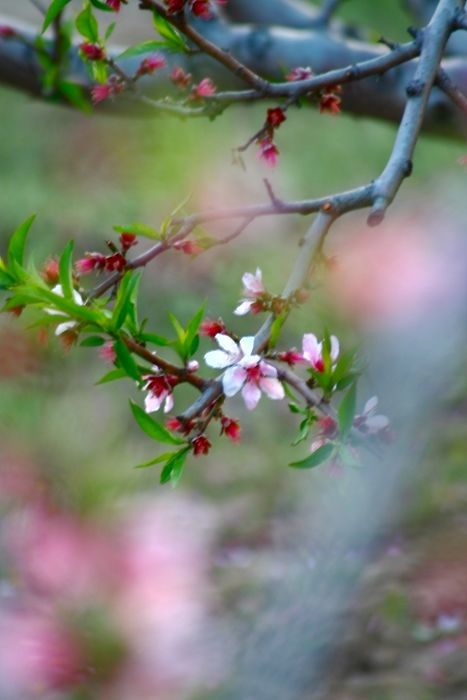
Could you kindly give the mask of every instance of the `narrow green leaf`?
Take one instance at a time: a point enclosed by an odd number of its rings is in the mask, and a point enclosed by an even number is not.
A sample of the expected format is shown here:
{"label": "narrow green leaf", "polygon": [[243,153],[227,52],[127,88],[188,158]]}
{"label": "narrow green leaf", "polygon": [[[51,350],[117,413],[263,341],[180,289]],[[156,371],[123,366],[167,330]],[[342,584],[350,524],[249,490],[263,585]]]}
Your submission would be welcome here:
{"label": "narrow green leaf", "polygon": [[300,461],[290,463],[289,466],[294,468],[301,469],[307,469],[315,467],[327,460],[331,455],[335,448],[334,444],[330,443],[326,443],[320,447],[312,453],[306,458]]}
{"label": "narrow green leaf", "polygon": [[151,333],[143,333],[138,337],[143,341],[147,342],[163,347],[168,345],[172,343],[169,339],[159,335]]}
{"label": "narrow green leaf", "polygon": [[93,79],[97,82],[101,84],[105,84],[108,79],[108,67],[106,63],[102,61],[93,61],[91,64],[91,71]]}
{"label": "narrow green leaf", "polygon": [[130,312],[136,298],[137,290],[141,275],[130,270],[125,273],[125,274],[120,282],[112,315],[112,325],[115,331],[117,331],[121,328]]}
{"label": "narrow green leaf", "polygon": [[91,4],[87,3],[81,13],[77,16],[75,24],[78,32],[92,43],[96,43],[99,41],[98,24],[96,19],[93,14]]}
{"label": "narrow green leaf", "polygon": [[186,331],[173,313],[168,313],[169,319],[177,335],[178,341],[176,348],[182,358],[185,359],[185,351]]}
{"label": "narrow green leaf", "polygon": [[187,46],[180,33],[163,17],[155,10],[153,13],[153,20],[156,31],[165,39],[172,50],[182,52],[186,50]]}
{"label": "narrow green leaf", "polygon": [[114,12],[114,10],[105,3],[100,0],[90,0],[92,5],[97,9],[107,12]]}
{"label": "narrow green leaf", "polygon": [[111,382],[120,379],[125,378],[128,376],[125,370],[120,368],[117,368],[110,371],[101,377],[96,383],[96,385],[99,385]]}
{"label": "narrow green leaf", "polygon": [[0,270],[0,290],[5,290],[10,288],[14,281],[14,277],[13,279],[6,271]]}
{"label": "narrow green leaf", "polygon": [[190,447],[186,447],[173,455],[166,464],[161,472],[160,483],[163,484],[171,480],[173,487],[177,484],[182,474],[184,464]]}
{"label": "narrow green leaf", "polygon": [[79,109],[85,113],[91,113],[92,109],[90,101],[87,99],[86,94],[82,86],[73,82],[63,80],[59,82],[57,86],[59,93],[65,97],[71,105]]}
{"label": "narrow green leaf", "polygon": [[173,457],[179,453],[179,450],[174,452],[168,452],[161,454],[154,458],[146,462],[136,465],[135,468],[146,468],[169,460]]}
{"label": "narrow green leaf", "polygon": [[140,427],[149,437],[158,442],[178,445],[185,444],[185,441],[172,435],[165,427],[152,418],[138,405],[132,401],[130,401],[131,410],[136,421]]}
{"label": "narrow green leaf", "polygon": [[129,47],[117,56],[117,60],[121,59],[148,53],[163,49],[167,49],[169,48],[167,43],[162,41],[154,40],[148,40]]}
{"label": "narrow green leaf", "polygon": [[[116,27],[116,23],[114,20],[107,28],[105,32],[104,38],[106,42],[109,40],[113,33]],[[96,0],[94,0],[95,3]],[[111,8],[106,8],[109,9]]]}
{"label": "narrow green leaf", "polygon": [[339,429],[342,437],[345,437],[351,429],[356,410],[356,397],[357,387],[356,382],[354,382],[342,400],[338,410],[338,419]]}
{"label": "narrow green leaf", "polygon": [[126,372],[128,376],[137,381],[140,381],[140,372],[136,363],[131,353],[128,349],[124,341],[120,338],[114,342],[114,347],[118,361],[121,366]]}
{"label": "narrow green leaf", "polygon": [[34,213],[22,223],[11,236],[8,247],[7,259],[8,261],[8,267],[11,268],[15,262],[21,266],[23,265],[26,240],[28,233],[36,215]]}
{"label": "narrow green leaf", "polygon": [[52,0],[52,1],[47,10],[44,20],[42,28],[41,33],[45,32],[46,30],[64,8],[72,1],[70,0]]}
{"label": "narrow green leaf", "polygon": [[185,357],[190,357],[195,354],[199,345],[198,330],[205,313],[205,304],[203,304],[189,321],[185,330],[185,338],[183,342],[183,350]]}
{"label": "narrow green leaf", "polygon": [[93,335],[95,336],[90,336],[84,339],[80,342],[80,346],[85,347],[97,347],[102,346],[105,342],[104,338],[97,336]]}
{"label": "narrow green leaf", "polygon": [[145,224],[136,222],[128,225],[114,225],[113,228],[117,233],[132,233],[136,235],[153,239],[160,239],[161,236],[159,232],[153,228]]}
{"label": "narrow green leaf", "polygon": [[73,241],[69,241],[66,245],[59,262],[59,278],[63,293],[63,296],[68,299],[73,299],[73,293],[72,259],[73,249]]}

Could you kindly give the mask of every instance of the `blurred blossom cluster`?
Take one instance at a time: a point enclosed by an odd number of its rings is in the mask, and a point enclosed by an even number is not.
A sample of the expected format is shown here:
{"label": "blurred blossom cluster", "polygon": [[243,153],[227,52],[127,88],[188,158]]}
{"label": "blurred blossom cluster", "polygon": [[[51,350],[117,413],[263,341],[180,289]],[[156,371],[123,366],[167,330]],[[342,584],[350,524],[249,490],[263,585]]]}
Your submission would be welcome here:
{"label": "blurred blossom cluster", "polygon": [[5,700],[51,697],[70,697],[70,693],[85,691],[85,697],[112,700],[161,700],[188,697],[208,679],[216,683],[222,668],[222,659],[214,642],[216,631],[208,608],[209,572],[208,568],[214,521],[205,506],[178,495],[135,497],[115,506],[112,516],[86,517],[63,509],[51,495],[51,490],[30,462],[11,449],[0,457],[1,508],[4,514],[0,542],[4,564],[0,584],[0,697]]}

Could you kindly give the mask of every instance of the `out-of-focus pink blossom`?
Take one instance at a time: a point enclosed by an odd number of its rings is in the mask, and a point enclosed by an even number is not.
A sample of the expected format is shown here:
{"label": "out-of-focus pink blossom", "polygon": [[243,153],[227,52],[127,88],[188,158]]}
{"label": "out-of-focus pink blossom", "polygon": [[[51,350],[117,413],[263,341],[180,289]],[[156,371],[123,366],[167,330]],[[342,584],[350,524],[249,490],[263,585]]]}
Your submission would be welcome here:
{"label": "out-of-focus pink blossom", "polygon": [[239,315],[244,315],[251,311],[260,296],[266,292],[262,280],[262,272],[258,267],[255,274],[247,272],[242,276],[242,281],[244,286],[242,294],[243,294],[243,298],[234,311],[234,314]]}
{"label": "out-of-focus pink blossom", "polygon": [[65,690],[75,686],[84,675],[84,664],[78,644],[71,634],[57,618],[42,610],[21,609],[17,610],[0,612],[0,688],[7,696],[20,698],[39,697],[38,693],[49,693],[54,690]]}
{"label": "out-of-focus pink blossom", "polygon": [[13,517],[8,523],[5,535],[5,545],[16,570],[16,574],[33,590],[47,595],[64,596],[68,598],[81,597],[91,593],[96,594],[101,574],[106,561],[107,551],[104,543],[93,531],[89,530],[79,521],[67,515],[49,513],[43,508],[31,508],[21,516]]}
{"label": "out-of-focus pink blossom", "polygon": [[116,354],[113,341],[107,341],[99,348],[98,353],[101,359],[108,363],[113,364],[116,360]]}
{"label": "out-of-focus pink blossom", "polygon": [[381,225],[377,230],[367,229],[347,232],[338,249],[337,264],[328,274],[329,291],[338,308],[344,313],[365,324],[407,323],[423,310],[443,301],[453,278],[452,271],[447,275],[440,255],[430,244],[426,229],[422,230],[422,225],[404,218],[398,221]]}

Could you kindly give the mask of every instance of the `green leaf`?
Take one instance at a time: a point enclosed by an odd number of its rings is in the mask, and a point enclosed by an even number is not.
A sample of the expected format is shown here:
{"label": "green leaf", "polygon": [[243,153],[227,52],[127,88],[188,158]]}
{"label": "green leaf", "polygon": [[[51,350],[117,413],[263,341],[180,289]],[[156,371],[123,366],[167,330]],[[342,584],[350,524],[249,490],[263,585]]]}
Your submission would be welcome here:
{"label": "green leaf", "polygon": [[63,80],[58,82],[57,88],[60,94],[66,98],[71,105],[86,113],[91,113],[92,109],[91,105],[82,86],[73,82]]}
{"label": "green leaf", "polygon": [[291,444],[293,446],[297,445],[308,437],[311,426],[314,420],[308,416],[301,421],[299,429],[299,433],[297,437]]}
{"label": "green leaf", "polygon": [[125,370],[120,368],[117,368],[110,371],[101,377],[96,383],[96,385],[99,385],[111,382],[120,379],[125,378],[128,376]]}
{"label": "green leaf", "polygon": [[21,266],[23,265],[26,240],[28,233],[36,215],[34,213],[22,223],[11,236],[8,247],[7,259],[8,261],[8,267],[13,267],[13,263],[15,262]]}
{"label": "green leaf", "polygon": [[0,290],[5,290],[10,288],[14,282],[14,278],[9,275],[6,271],[2,270],[0,270]]}
{"label": "green leaf", "polygon": [[[107,28],[105,32],[104,38],[106,42],[109,40],[113,33],[116,27],[116,23],[114,20]],[[95,3],[96,0],[94,0]],[[109,9],[111,8],[106,8]]]}
{"label": "green leaf", "polygon": [[97,9],[107,12],[114,12],[114,10],[105,3],[100,0],[90,0],[91,4]]}
{"label": "green leaf", "polygon": [[104,338],[97,336],[93,335],[95,336],[90,336],[84,339],[80,342],[80,346],[85,347],[97,347],[102,346],[105,342]]}
{"label": "green leaf", "polygon": [[193,356],[197,351],[199,344],[198,330],[205,314],[205,305],[204,302],[188,323],[185,332],[185,338],[183,342],[183,350],[185,358]]}
{"label": "green leaf", "polygon": [[62,11],[72,0],[52,0],[52,1],[47,10],[43,24],[42,28],[41,33],[45,32],[46,30],[55,19]]}
{"label": "green leaf", "polygon": [[167,43],[162,41],[154,40],[148,40],[129,47],[117,56],[117,60],[130,57],[153,52],[162,49],[168,49],[169,47]]}
{"label": "green leaf", "polygon": [[101,84],[106,84],[108,77],[108,67],[106,63],[102,61],[93,61],[91,64],[91,71],[93,79],[97,82]]}
{"label": "green leaf", "polygon": [[161,15],[157,11],[153,11],[153,22],[156,30],[166,41],[171,50],[176,51],[183,52],[187,50],[187,46],[181,34]]}
{"label": "green leaf", "polygon": [[171,344],[172,341],[162,336],[156,334],[150,333],[143,333],[138,337],[142,341],[147,342],[163,347]]}
{"label": "green leaf", "polygon": [[137,290],[141,275],[130,270],[124,275],[119,285],[112,316],[112,325],[115,331],[118,331],[124,323],[131,310],[136,298]]}
{"label": "green leaf", "polygon": [[331,443],[327,443],[321,446],[306,458],[300,461],[294,462],[289,464],[289,466],[294,468],[301,469],[306,469],[313,468],[317,466],[325,461],[330,457],[336,447]]}
{"label": "green leaf", "polygon": [[78,32],[92,43],[97,43],[99,40],[98,24],[96,18],[94,17],[91,5],[87,3],[81,13],[77,16],[75,24]]}
{"label": "green leaf", "polygon": [[342,400],[338,410],[338,422],[341,435],[345,437],[351,429],[356,410],[356,395],[357,387],[356,382],[354,382]]}
{"label": "green leaf", "polygon": [[142,430],[150,437],[154,440],[162,443],[180,445],[186,442],[182,439],[178,438],[173,435],[162,425],[149,416],[141,407],[132,401],[130,401],[131,410],[136,421]]}
{"label": "green leaf", "polygon": [[120,338],[114,342],[114,348],[120,365],[126,372],[129,377],[139,382],[140,380],[140,372],[136,363],[131,353],[128,349],[124,341]]}
{"label": "green leaf", "polygon": [[286,318],[286,313],[284,313],[275,317],[275,318],[271,326],[270,334],[269,335],[268,348],[273,349],[276,344],[278,339],[283,325]]}
{"label": "green leaf", "polygon": [[161,484],[167,483],[170,480],[173,486],[176,486],[182,475],[184,465],[190,447],[186,447],[173,455],[166,464],[161,472],[160,481]]}
{"label": "green leaf", "polygon": [[59,262],[59,278],[63,293],[64,298],[73,299],[73,293],[72,259],[73,249],[73,241],[69,241],[66,245]]}
{"label": "green leaf", "polygon": [[113,228],[117,233],[132,233],[136,235],[153,239],[159,239],[162,237],[158,231],[147,225],[142,223],[133,223],[125,226],[118,225],[114,225]]}
{"label": "green leaf", "polygon": [[146,468],[160,463],[165,462],[179,453],[179,450],[174,452],[168,452],[161,454],[154,458],[146,462],[136,465],[135,468]]}

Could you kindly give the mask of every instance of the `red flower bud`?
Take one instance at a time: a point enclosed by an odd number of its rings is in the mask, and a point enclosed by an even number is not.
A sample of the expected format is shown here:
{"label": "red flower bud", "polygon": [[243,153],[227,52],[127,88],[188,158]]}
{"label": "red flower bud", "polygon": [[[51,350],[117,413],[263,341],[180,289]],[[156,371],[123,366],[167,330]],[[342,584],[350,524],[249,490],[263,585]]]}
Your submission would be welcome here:
{"label": "red flower bud", "polygon": [[138,243],[136,235],[128,232],[123,232],[125,233],[121,233],[119,238],[122,249],[126,253],[130,248]]}
{"label": "red flower bud", "polygon": [[234,442],[239,442],[240,438],[240,425],[238,420],[230,418],[226,416],[222,416],[221,421],[221,434],[224,434],[230,439]]}
{"label": "red flower bud", "polygon": [[120,272],[124,270],[126,266],[126,259],[122,254],[118,252],[106,257],[105,262],[105,269],[108,271],[116,271]]}
{"label": "red flower bud", "polygon": [[226,330],[221,318],[216,321],[206,318],[200,325],[199,330],[199,334],[203,336],[208,337],[214,338],[217,334],[221,333],[225,333]]}
{"label": "red flower bud", "polygon": [[211,443],[205,435],[200,435],[192,440],[192,447],[194,455],[196,456],[208,454],[211,447]]}
{"label": "red flower bud", "polygon": [[105,53],[103,48],[95,44],[88,42],[83,42],[79,47],[82,53],[88,60],[93,61],[99,61],[105,59]]}
{"label": "red flower bud", "polygon": [[278,107],[272,108],[267,110],[267,117],[266,121],[269,126],[273,128],[277,128],[286,120],[286,116],[282,108]]}
{"label": "red flower bud", "polygon": [[0,37],[5,38],[12,38],[16,35],[16,31],[11,27],[7,25],[0,25]]}
{"label": "red flower bud", "polygon": [[321,435],[330,438],[334,437],[337,433],[337,422],[330,416],[323,416],[318,420],[317,425],[319,427]]}
{"label": "red flower bud", "polygon": [[45,263],[40,274],[46,283],[52,286],[56,285],[59,280],[59,261],[55,258],[49,258]]}

